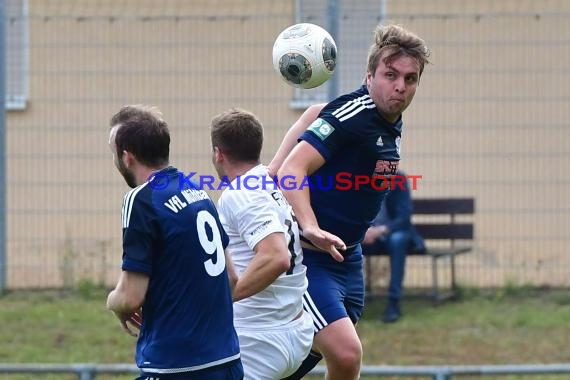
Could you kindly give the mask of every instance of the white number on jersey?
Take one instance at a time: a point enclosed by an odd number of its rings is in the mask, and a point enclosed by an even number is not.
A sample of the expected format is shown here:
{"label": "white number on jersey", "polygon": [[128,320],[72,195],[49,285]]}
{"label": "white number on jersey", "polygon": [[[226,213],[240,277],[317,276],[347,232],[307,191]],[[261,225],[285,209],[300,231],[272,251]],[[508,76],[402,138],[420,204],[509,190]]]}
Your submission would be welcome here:
{"label": "white number on jersey", "polygon": [[[220,275],[225,270],[225,261],[224,250],[221,238],[221,235],[214,217],[207,210],[200,210],[197,215],[197,231],[200,242],[205,252],[210,255],[216,254],[215,263],[211,258],[203,263],[208,274],[213,277]],[[212,231],[212,239],[210,240],[206,231],[206,223]]]}

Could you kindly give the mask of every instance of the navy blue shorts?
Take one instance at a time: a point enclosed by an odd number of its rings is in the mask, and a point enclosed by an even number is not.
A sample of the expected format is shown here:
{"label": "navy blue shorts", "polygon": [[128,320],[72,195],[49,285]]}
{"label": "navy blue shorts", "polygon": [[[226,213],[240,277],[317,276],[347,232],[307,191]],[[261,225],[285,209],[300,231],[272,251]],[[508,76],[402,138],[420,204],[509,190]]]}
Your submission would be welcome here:
{"label": "navy blue shorts", "polygon": [[165,374],[155,374],[143,373],[134,380],[242,380],[244,376],[243,367],[240,359],[225,364],[201,370],[181,373]]}
{"label": "navy blue shorts", "polygon": [[308,288],[303,297],[304,308],[313,318],[316,333],[331,323],[347,316],[355,325],[361,317],[364,305],[364,288],[363,259],[361,246],[357,245],[345,258],[344,262],[337,262],[327,253],[303,248],[303,262],[307,267]]}

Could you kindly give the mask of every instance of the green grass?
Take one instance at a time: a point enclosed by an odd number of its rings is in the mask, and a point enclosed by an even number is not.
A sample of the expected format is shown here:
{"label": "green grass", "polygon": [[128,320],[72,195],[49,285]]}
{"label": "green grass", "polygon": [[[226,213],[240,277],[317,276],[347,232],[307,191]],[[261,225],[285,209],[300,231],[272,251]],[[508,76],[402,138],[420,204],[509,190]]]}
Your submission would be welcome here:
{"label": "green grass", "polygon": [[[409,365],[533,364],[570,362],[568,339],[570,335],[570,291],[538,291],[530,289],[514,290],[509,288],[488,293],[467,292],[461,301],[451,302],[435,307],[427,299],[405,299],[402,304],[404,317],[396,323],[387,325],[379,321],[384,305],[382,300],[368,301],[362,321],[357,327],[364,346],[364,364]],[[80,290],[76,292],[10,292],[0,298],[0,363],[133,363],[134,339],[122,331],[116,318],[104,308],[106,291],[99,289]],[[38,379],[36,375],[0,375],[1,380]],[[73,375],[52,375],[41,379],[76,379]],[[526,379],[568,379],[567,375],[560,377],[533,376]],[[98,376],[97,379],[133,379],[129,376]],[[524,377],[503,376],[499,379],[516,379]],[[488,376],[481,379],[492,379]]]}

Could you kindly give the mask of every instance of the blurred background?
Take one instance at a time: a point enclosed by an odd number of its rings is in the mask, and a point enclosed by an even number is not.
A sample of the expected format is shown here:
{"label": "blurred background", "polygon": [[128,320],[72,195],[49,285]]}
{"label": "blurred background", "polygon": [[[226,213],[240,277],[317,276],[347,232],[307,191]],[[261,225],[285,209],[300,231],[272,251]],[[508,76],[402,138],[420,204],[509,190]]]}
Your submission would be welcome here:
{"label": "blurred background", "polygon": [[[361,85],[373,29],[379,22],[397,22],[423,37],[432,51],[431,62],[424,71],[414,102],[405,113],[401,168],[409,174],[422,176],[412,197],[472,197],[476,200],[474,253],[458,258],[457,267],[460,285],[475,288],[498,287],[506,284],[557,287],[569,287],[570,163],[570,128],[567,115],[570,90],[570,0],[358,0],[84,0],[6,0],[7,98],[4,163],[6,170],[5,251],[0,256],[0,285],[7,289],[72,288],[83,282],[111,287],[120,272],[121,250],[120,207],[127,186],[114,167],[108,145],[109,118],[124,104],[149,103],[161,108],[172,130],[171,163],[183,171],[214,175],[210,160],[209,123],[213,115],[235,106],[253,110],[265,125],[266,139],[262,159],[268,164],[289,127],[309,104],[326,101]],[[296,90],[282,82],[272,67],[271,51],[275,37],[286,27],[297,22],[311,22],[325,27],[335,38],[338,48],[337,69],[331,81],[315,90]],[[421,259],[408,261],[405,288],[430,287],[430,261]],[[381,277],[374,285],[385,286]]]}

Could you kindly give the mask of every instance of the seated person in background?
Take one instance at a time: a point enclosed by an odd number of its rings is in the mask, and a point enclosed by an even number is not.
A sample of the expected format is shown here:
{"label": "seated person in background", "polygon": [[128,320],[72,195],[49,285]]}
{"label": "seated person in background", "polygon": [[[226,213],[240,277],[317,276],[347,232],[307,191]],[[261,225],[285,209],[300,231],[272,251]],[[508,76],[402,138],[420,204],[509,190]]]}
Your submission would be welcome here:
{"label": "seated person in background", "polygon": [[[388,290],[388,304],[384,312],[383,321],[389,323],[397,321],[401,315],[399,301],[401,297],[405,268],[406,252],[412,248],[419,250],[425,250],[422,239],[417,232],[411,222],[412,210],[412,201],[408,182],[404,180],[399,182],[394,182],[390,190],[383,200],[382,206],[373,224],[367,231],[362,243],[363,255],[369,255],[388,254],[390,259],[390,280]],[[404,172],[398,171],[396,176],[407,176]]]}

